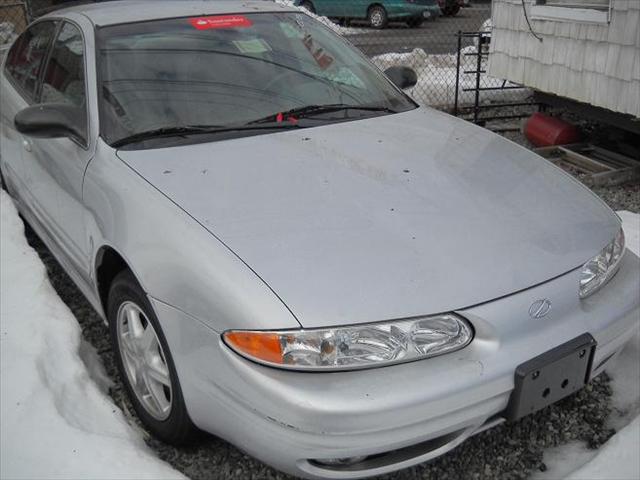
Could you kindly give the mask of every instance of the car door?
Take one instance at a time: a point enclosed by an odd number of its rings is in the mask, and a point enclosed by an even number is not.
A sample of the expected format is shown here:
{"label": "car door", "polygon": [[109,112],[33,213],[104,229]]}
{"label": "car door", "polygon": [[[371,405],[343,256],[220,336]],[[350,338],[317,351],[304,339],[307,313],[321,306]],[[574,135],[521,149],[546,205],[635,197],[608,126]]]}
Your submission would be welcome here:
{"label": "car door", "polygon": [[385,0],[376,1],[366,0],[354,0],[354,6],[353,4],[354,14],[355,17],[364,19],[368,18],[368,11],[371,6],[376,5],[383,5],[386,9]]}
{"label": "car door", "polygon": [[24,148],[30,148],[30,140],[15,130],[14,121],[15,115],[20,111],[36,102],[38,83],[47,53],[53,40],[57,26],[56,21],[41,21],[32,25],[19,36],[10,49],[5,60],[0,87],[0,138],[0,158],[3,174],[8,184],[21,201],[32,207],[33,196],[30,170],[25,167],[22,153]]}
{"label": "car door", "polygon": [[381,4],[381,1],[372,2],[369,0],[350,0],[348,1],[332,0],[333,8],[335,12],[333,16],[339,18],[352,18],[361,19],[366,18],[369,5],[373,3]]}
{"label": "car door", "polygon": [[330,17],[338,17],[343,15],[350,10],[349,5],[350,1],[334,0],[316,0],[314,3],[315,8],[318,15]]}
{"label": "car door", "polygon": [[72,267],[87,280],[89,267],[87,242],[85,237],[84,210],[82,199],[82,184],[85,170],[93,155],[89,134],[87,107],[87,91],[85,43],[81,28],[66,20],[61,22],[43,69],[39,97],[39,103],[69,104],[75,106],[81,114],[80,122],[84,127],[84,134],[81,139],[61,138],[28,138],[29,148],[22,152],[26,167],[30,169],[32,180],[35,202],[45,215],[49,232],[67,260],[71,261]]}

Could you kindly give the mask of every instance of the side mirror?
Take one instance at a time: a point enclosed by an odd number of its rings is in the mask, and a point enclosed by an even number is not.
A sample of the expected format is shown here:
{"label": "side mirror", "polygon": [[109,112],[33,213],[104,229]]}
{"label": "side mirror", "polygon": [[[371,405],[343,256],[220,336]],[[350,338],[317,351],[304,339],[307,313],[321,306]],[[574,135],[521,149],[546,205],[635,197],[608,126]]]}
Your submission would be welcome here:
{"label": "side mirror", "polygon": [[39,138],[59,138],[68,137],[84,143],[86,138],[86,133],[85,129],[86,121],[86,113],[85,109],[73,105],[65,104],[51,104],[34,105],[26,108],[17,113],[14,120],[15,127],[22,134]]}
{"label": "side mirror", "polygon": [[387,76],[397,87],[401,89],[405,89],[410,88],[416,85],[418,78],[416,72],[412,69],[408,67],[394,66],[389,68],[384,72]]}

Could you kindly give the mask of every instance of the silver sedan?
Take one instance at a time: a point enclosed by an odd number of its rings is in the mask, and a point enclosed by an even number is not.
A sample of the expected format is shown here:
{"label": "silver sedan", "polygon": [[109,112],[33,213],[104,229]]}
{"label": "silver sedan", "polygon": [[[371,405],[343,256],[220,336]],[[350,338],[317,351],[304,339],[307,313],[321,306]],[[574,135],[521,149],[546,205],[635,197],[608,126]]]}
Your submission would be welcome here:
{"label": "silver sedan", "polygon": [[278,469],[309,478],[358,478],[397,470],[441,455],[474,434],[506,420],[515,421],[578,390],[612,363],[639,322],[640,260],[625,248],[620,219],[581,184],[529,151],[476,126],[416,104],[401,91],[417,81],[411,69],[393,68],[383,74],[349,44],[303,12],[268,2],[142,2],[103,2],[55,12],[37,20],[14,42],[1,67],[0,163],[3,181],[23,215],[109,325],[121,375],[139,417],[151,433],[172,444],[191,441],[198,430],[210,431]]}

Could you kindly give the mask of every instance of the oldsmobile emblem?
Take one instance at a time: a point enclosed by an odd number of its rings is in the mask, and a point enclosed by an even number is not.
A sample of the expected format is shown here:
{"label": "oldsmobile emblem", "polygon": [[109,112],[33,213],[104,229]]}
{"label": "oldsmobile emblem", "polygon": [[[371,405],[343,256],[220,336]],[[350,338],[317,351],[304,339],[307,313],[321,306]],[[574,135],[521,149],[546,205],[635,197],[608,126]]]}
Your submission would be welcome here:
{"label": "oldsmobile emblem", "polygon": [[538,319],[543,317],[547,315],[551,308],[551,301],[547,299],[539,299],[532,304],[529,309],[529,313],[530,317]]}

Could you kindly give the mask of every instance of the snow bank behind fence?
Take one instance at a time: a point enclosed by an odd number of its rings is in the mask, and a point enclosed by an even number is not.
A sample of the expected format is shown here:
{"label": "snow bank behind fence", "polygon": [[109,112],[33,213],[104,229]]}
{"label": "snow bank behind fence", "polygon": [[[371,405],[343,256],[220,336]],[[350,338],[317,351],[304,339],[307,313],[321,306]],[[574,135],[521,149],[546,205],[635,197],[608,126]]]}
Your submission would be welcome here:
{"label": "snow bank behind fence", "polygon": [[[373,57],[371,61],[383,71],[392,66],[404,66],[412,68],[418,74],[418,81],[416,85],[406,91],[415,101],[422,105],[451,111],[455,103],[457,64],[457,54],[429,54],[419,47],[412,51],[407,53],[389,53]],[[458,89],[458,98],[459,106],[469,106],[474,104],[475,98],[475,91],[467,91],[476,87],[476,74],[462,72],[477,70],[477,46],[473,45],[461,48],[461,71]],[[532,94],[528,89],[508,90],[489,90],[480,92],[480,103],[485,104],[495,102],[523,102]],[[481,88],[497,88],[505,86],[516,86],[515,84],[481,73],[479,84]]]}

